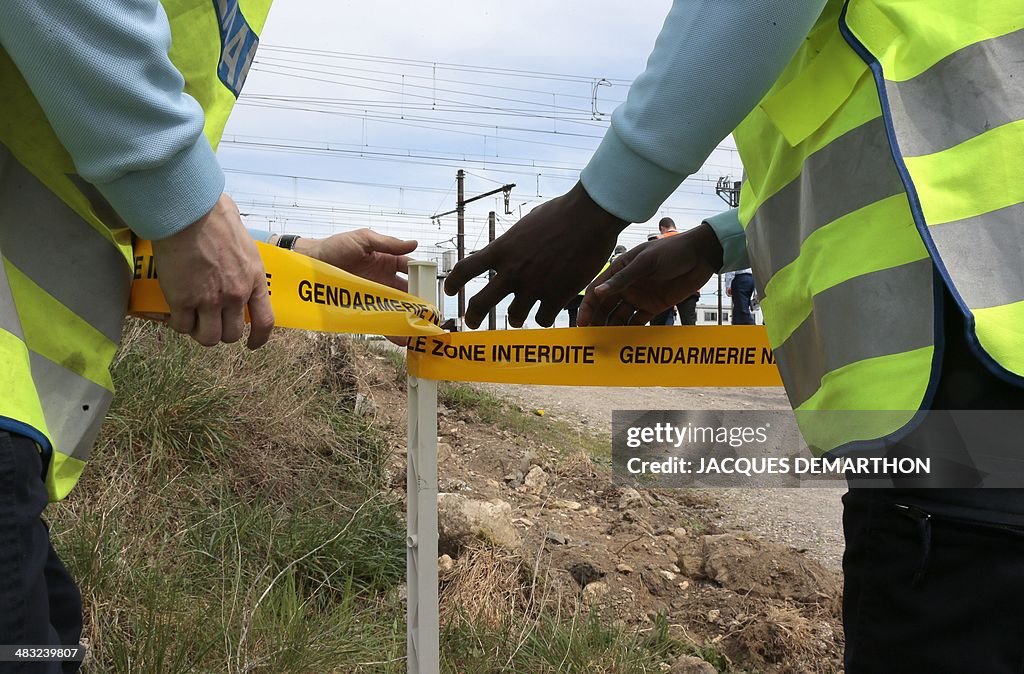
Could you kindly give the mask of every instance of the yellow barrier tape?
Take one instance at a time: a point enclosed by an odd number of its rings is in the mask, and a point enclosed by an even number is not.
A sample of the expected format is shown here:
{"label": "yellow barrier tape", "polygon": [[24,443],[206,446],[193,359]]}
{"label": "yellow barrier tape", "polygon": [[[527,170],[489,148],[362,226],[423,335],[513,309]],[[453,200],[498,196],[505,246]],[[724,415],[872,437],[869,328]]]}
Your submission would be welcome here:
{"label": "yellow barrier tape", "polygon": [[[266,270],[268,288],[277,326],[315,331],[400,336],[444,334],[437,325],[439,312],[434,306],[402,291],[369,281],[312,258],[277,247],[256,242]],[[134,272],[129,311],[133,315],[168,313],[169,309],[160,289],[151,242],[138,240],[135,245]]]}
{"label": "yellow barrier tape", "polygon": [[[257,243],[267,272],[268,288],[277,326],[315,331],[412,337],[408,349],[408,373],[421,378],[453,381],[594,386],[730,387],[781,386],[781,380],[763,326],[635,327],[598,327],[444,333],[438,326],[438,309],[415,296],[357,277],[320,261],[273,246]],[[129,312],[135,315],[168,313],[168,306],[160,290],[150,241],[137,241],[135,248],[135,271]]]}
{"label": "yellow barrier tape", "polygon": [[468,332],[412,338],[408,348],[409,374],[428,379],[477,382],[590,386],[641,386],[684,387],[781,386],[781,380],[763,326],[704,326],[690,327],[641,326],[637,327],[601,327]]}

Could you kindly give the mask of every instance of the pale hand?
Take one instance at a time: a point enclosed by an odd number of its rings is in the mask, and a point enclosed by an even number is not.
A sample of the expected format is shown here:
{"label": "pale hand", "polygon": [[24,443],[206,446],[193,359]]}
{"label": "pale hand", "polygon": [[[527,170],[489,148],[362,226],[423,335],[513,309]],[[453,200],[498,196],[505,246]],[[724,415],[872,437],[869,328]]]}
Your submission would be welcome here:
{"label": "pale hand", "polygon": [[324,239],[300,238],[296,241],[294,250],[366,279],[404,291],[408,291],[408,281],[398,274],[407,274],[410,258],[406,256],[415,250],[418,244],[413,240],[403,240],[380,234],[364,227],[356,231],[337,234]]}
{"label": "pale hand", "polygon": [[251,328],[247,344],[253,350],[266,343],[274,326],[273,311],[270,304],[264,267],[256,246],[243,225],[235,202],[227,194],[223,194],[209,213],[173,236],[153,242],[154,256],[159,269],[159,283],[170,309],[169,325],[178,332],[189,335],[204,346],[235,342],[241,338],[244,331],[245,309],[249,311]]}

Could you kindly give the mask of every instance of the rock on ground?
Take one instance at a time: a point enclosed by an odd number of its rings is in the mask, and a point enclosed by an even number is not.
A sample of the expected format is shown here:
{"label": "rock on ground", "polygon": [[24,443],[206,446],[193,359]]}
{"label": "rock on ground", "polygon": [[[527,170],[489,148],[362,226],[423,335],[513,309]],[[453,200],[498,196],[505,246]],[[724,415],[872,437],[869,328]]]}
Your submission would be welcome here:
{"label": "rock on ground", "polygon": [[717,674],[717,670],[709,663],[697,657],[688,655],[682,655],[674,662],[668,672],[668,674]]}
{"label": "rock on ground", "polygon": [[461,549],[475,542],[479,541],[502,548],[513,550],[520,546],[521,540],[512,523],[512,509],[510,503],[497,499],[486,501],[472,500],[456,494],[444,493],[438,495],[438,517],[439,553],[457,556]]}

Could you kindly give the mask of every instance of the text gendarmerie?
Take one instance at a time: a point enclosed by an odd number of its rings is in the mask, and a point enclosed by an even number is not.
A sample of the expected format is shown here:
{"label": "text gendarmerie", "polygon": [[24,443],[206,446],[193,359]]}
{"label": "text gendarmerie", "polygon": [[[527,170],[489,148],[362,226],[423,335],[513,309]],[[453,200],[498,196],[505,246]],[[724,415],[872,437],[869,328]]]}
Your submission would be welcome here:
{"label": "text gendarmerie", "polygon": [[424,304],[388,298],[359,291],[355,291],[325,283],[313,282],[303,279],[298,283],[298,294],[301,301],[327,306],[333,306],[368,311],[395,312],[408,312],[431,321],[434,313]]}

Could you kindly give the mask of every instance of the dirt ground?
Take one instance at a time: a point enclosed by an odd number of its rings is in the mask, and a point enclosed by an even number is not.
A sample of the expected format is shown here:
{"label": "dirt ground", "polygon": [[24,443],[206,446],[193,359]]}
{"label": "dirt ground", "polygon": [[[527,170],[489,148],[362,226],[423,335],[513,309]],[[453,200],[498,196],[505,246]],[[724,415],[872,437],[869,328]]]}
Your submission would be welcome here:
{"label": "dirt ground", "polygon": [[[520,544],[504,548],[533,579],[528,586],[488,589],[466,588],[458,576],[479,574],[482,567],[494,569],[502,557],[481,557],[471,549],[442,560],[442,612],[447,603],[472,604],[475,611],[498,614],[512,607],[522,610],[553,602],[561,610],[595,610],[614,623],[648,630],[659,619],[724,672],[841,672],[842,630],[839,622],[841,537],[839,531],[839,494],[834,490],[636,490],[614,487],[608,466],[591,461],[592,437],[609,435],[612,409],[779,408],[787,405],[781,390],[696,390],[486,386],[481,387],[521,407],[508,415],[546,411],[534,420],[543,428],[562,428],[561,434],[519,432],[493,420],[482,420],[472,407],[439,408],[439,491],[490,504],[498,503],[509,515],[503,525]],[[400,493],[405,487],[405,380],[385,358],[369,351],[360,359],[360,384],[378,424],[394,437],[393,488]],[[521,580],[522,573],[508,572],[504,577]]]}
{"label": "dirt ground", "polygon": [[[485,388],[517,401],[525,410],[544,409],[546,414],[584,427],[597,435],[610,435],[612,411],[618,409],[788,409],[789,405],[782,388],[686,389],[651,388],[524,386],[488,384]],[[828,488],[780,489],[735,488],[731,489],[701,490],[722,505],[716,515],[718,525],[725,529],[739,529],[753,532],[772,541],[806,550],[809,556],[836,570],[840,570],[843,547],[841,496],[844,490]]]}

